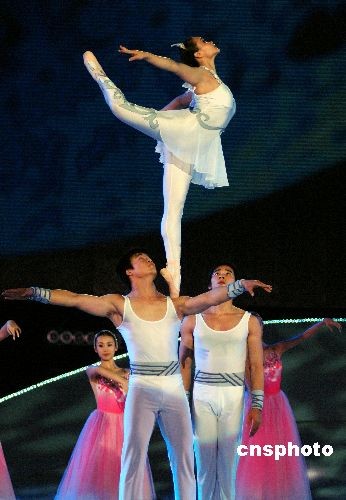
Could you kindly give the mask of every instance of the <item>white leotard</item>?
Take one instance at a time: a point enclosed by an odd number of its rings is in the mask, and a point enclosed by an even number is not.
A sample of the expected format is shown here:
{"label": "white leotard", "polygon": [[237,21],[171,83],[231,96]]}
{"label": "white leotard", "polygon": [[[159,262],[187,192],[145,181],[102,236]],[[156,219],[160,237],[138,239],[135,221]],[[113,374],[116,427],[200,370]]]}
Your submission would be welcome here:
{"label": "white leotard", "polygon": [[167,307],[165,316],[161,320],[155,321],[149,321],[142,319],[133,311],[129,297],[125,296],[123,321],[118,328],[125,341],[131,363],[138,362],[166,362],[178,360],[178,338],[181,322],[177,315],[174,305],[171,299],[167,296]]}
{"label": "white leotard", "polygon": [[227,373],[236,372],[244,372],[247,352],[248,323],[251,313],[245,312],[243,316],[237,325],[231,329],[226,331],[220,331],[214,330],[207,325],[201,314],[196,314],[196,325],[193,333],[194,337],[194,350],[196,369],[204,372],[215,373],[223,372]]}
{"label": "white leotard", "polygon": [[184,84],[193,94],[191,104],[189,109],[162,111],[156,113],[162,141],[158,142],[156,151],[161,153],[160,160],[164,163],[173,163],[192,177],[191,182],[202,185],[208,188],[227,186],[228,182],[220,136],[233,116],[236,110],[236,105],[231,91],[219,78],[214,72],[205,68],[212,73],[219,83],[218,87],[210,92],[198,95],[194,92],[194,88],[188,84]]}

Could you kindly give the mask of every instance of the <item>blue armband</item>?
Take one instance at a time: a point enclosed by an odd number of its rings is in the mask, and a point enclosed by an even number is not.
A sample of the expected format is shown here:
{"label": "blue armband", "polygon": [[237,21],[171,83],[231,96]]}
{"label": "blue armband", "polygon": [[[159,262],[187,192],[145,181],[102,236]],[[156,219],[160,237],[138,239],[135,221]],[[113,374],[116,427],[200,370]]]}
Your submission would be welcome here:
{"label": "blue armband", "polygon": [[46,304],[50,303],[51,294],[51,290],[40,287],[32,287],[30,288],[33,290],[33,294],[27,299],[30,300],[40,302]]}
{"label": "blue armband", "polygon": [[229,298],[232,299],[233,299],[245,292],[245,288],[242,283],[242,280],[238,280],[236,281],[228,284],[227,287],[227,293]]}

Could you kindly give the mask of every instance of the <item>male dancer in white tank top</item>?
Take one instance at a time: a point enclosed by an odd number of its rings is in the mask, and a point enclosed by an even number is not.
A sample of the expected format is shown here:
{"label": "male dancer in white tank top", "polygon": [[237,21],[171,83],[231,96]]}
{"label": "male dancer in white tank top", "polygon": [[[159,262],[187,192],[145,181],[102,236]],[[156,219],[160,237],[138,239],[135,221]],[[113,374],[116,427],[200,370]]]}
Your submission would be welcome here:
{"label": "male dancer in white tank top", "polygon": [[[244,376],[247,353],[251,372],[251,386],[253,397],[253,407],[248,416],[252,423],[251,435],[256,432],[261,422],[261,404],[263,400],[263,383],[262,326],[256,317],[245,311],[238,308],[230,300],[219,305],[210,307],[201,314],[185,317],[181,331],[182,339],[180,349],[180,358],[185,390],[190,392],[192,358],[195,358],[195,369],[193,399],[194,439],[197,468],[198,500],[233,500],[235,496],[235,483],[238,460],[236,449],[241,437],[244,390]],[[210,287],[213,290],[224,288],[235,281],[233,266],[223,264],[217,267],[212,271]]]}
{"label": "male dancer in white tank top", "polygon": [[127,281],[132,291],[125,297],[119,294],[112,294],[101,296],[84,295],[62,290],[50,290],[38,287],[13,289],[3,292],[3,296],[8,299],[26,299],[75,308],[97,316],[108,317],[123,334],[129,353],[131,373],[124,417],[124,439],[119,494],[119,500],[152,500],[144,498],[142,486],[148,446],[156,419],[166,442],[173,475],[175,498],[181,500],[194,500],[196,491],[194,473],[193,448],[193,440],[189,409],[179,369],[178,352],[178,337],[181,320],[185,315],[198,313],[212,306],[225,302],[247,290],[252,296],[257,286],[271,292],[271,286],[256,280],[242,280],[231,284],[228,288],[220,287],[195,297],[179,297],[172,300],[158,292],[154,283],[157,273],[155,264],[143,249],[136,249],[123,256],[117,267],[118,275]]}

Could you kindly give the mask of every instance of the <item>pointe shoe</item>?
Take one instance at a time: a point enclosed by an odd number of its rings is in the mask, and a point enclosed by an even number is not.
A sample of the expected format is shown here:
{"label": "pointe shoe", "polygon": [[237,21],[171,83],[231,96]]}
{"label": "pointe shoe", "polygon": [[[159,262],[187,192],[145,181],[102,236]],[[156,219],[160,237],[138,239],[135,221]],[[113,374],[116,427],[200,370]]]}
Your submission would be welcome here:
{"label": "pointe shoe", "polygon": [[94,80],[98,82],[99,81],[99,77],[106,77],[105,73],[94,54],[90,51],[86,51],[83,55],[83,57],[84,63],[88,71]]}
{"label": "pointe shoe", "polygon": [[171,273],[167,266],[166,268],[160,269],[160,273],[165,280],[169,288],[170,296],[171,298],[175,298],[179,297],[179,290],[175,285],[172,274]]}

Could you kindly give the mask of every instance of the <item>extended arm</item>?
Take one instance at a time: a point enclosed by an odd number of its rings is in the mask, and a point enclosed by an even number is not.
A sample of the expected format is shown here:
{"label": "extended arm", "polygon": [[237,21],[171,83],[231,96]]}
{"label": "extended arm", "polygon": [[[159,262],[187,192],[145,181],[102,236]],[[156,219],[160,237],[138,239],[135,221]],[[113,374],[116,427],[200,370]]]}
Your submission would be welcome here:
{"label": "extended arm", "polygon": [[0,341],[4,340],[6,338],[11,335],[12,335],[14,341],[20,334],[21,330],[17,323],[13,320],[9,320],[1,327],[0,332]]}
{"label": "extended arm", "polygon": [[191,377],[192,365],[194,354],[194,349],[193,332],[195,324],[195,316],[189,316],[183,320],[181,331],[181,340],[179,348],[179,358],[180,362],[181,370],[185,391],[190,392],[191,386]]}
{"label": "extended arm", "polygon": [[99,297],[90,295],[80,294],[64,290],[57,289],[53,290],[49,290],[36,287],[28,288],[7,289],[1,294],[5,299],[12,300],[34,300],[55,305],[77,308],[87,313],[97,316],[106,317],[110,317],[115,314],[122,314],[121,309],[121,296],[116,294],[103,296]]}
{"label": "extended arm", "polygon": [[[262,324],[256,317],[252,315],[249,321],[249,330],[247,343],[248,351],[248,365],[250,386],[253,400],[254,403],[254,395],[263,393],[264,387],[263,355],[262,340]],[[250,436],[253,436],[257,431],[261,423],[262,415],[261,409],[257,408],[253,405],[247,417],[250,423]]]}
{"label": "extended arm", "polygon": [[116,382],[122,389],[126,394],[128,389],[128,377],[119,370],[119,372],[100,366],[89,366],[86,371],[87,374],[90,381],[93,382],[99,376],[103,377],[113,382]]}
{"label": "extended arm", "polygon": [[179,96],[174,99],[164,107],[161,111],[175,110],[184,109],[188,108],[191,102],[192,97],[192,93],[190,92],[185,92],[185,93]]}
{"label": "extended arm", "polygon": [[193,85],[196,85],[206,78],[205,72],[198,67],[192,67],[182,63],[177,62],[172,59],[165,57],[156,55],[149,52],[138,50],[130,50],[120,44],[119,52],[125,54],[130,55],[129,61],[143,60],[160,69],[174,73],[183,80]]}
{"label": "extended arm", "polygon": [[242,279],[228,285],[229,286],[218,287],[197,296],[191,298],[189,297],[180,297],[176,299],[175,303],[179,311],[182,315],[188,315],[200,313],[212,306],[218,305],[225,302],[230,299],[233,299],[240,295],[246,291],[252,296],[254,295],[254,288],[261,288],[270,293],[272,289],[271,285],[265,284],[257,280],[248,280]]}
{"label": "extended arm", "polygon": [[324,318],[323,321],[316,323],[301,334],[291,338],[286,341],[279,342],[273,346],[278,354],[281,355],[286,351],[293,348],[302,342],[312,337],[317,333],[327,329],[331,332],[336,331],[341,332],[341,325],[337,322],[330,318]]}

